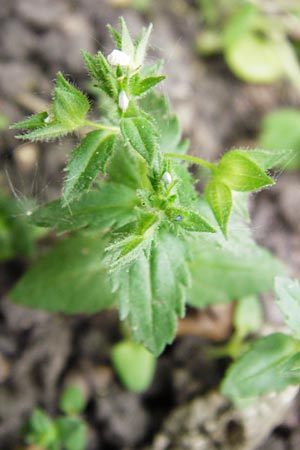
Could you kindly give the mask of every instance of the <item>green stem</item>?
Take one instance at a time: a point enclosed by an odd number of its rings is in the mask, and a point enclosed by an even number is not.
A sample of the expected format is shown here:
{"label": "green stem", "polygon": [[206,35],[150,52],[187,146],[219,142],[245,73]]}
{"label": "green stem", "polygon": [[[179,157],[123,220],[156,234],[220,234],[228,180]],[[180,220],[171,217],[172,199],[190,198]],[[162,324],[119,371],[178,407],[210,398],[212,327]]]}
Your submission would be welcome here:
{"label": "green stem", "polygon": [[207,168],[213,171],[215,170],[215,166],[214,164],[194,156],[182,154],[172,153],[165,153],[165,156],[168,158],[173,158],[187,161]]}
{"label": "green stem", "polygon": [[100,130],[105,130],[112,131],[117,133],[120,131],[119,127],[111,126],[99,123],[91,122],[93,121],[86,120],[85,122],[85,126],[89,126]]}

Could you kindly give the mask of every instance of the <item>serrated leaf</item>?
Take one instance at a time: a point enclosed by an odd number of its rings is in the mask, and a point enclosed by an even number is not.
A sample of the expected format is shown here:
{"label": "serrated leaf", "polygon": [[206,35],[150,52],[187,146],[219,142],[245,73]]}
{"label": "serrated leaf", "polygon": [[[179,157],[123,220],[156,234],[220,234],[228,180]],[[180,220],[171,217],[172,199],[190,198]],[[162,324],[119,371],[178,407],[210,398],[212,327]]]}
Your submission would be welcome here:
{"label": "serrated leaf", "polygon": [[150,165],[153,160],[156,148],[157,142],[156,131],[153,125],[150,121],[145,118],[139,117],[134,118],[125,118],[121,119],[120,124],[120,128],[125,142],[128,142],[132,149],[139,153]]}
{"label": "serrated leaf", "polygon": [[59,199],[46,204],[34,211],[30,218],[32,223],[42,227],[54,227],[59,232],[74,230],[85,227],[89,227],[90,229],[101,230],[111,227],[118,228],[136,219],[134,208],[138,200],[136,196],[136,192],[124,185],[110,182],[109,184],[104,183],[100,185],[99,189],[96,189],[82,195],[78,200],[74,200],[70,205],[64,207]]}
{"label": "serrated leaf", "polygon": [[290,329],[295,337],[299,339],[300,337],[300,285],[298,281],[285,277],[276,277],[275,282],[275,290],[277,298],[276,302],[280,309],[285,319],[286,324]]}
{"label": "serrated leaf", "polygon": [[241,192],[253,191],[261,188],[267,186],[274,184],[274,180],[267,175],[265,173],[257,164],[242,151],[236,150],[231,150],[223,156],[219,163],[215,174],[216,178],[216,182],[220,180],[227,185],[230,189]]}
{"label": "serrated leaf", "polygon": [[299,350],[300,343],[290,336],[279,333],[275,333],[268,336],[264,337],[253,343],[248,351],[247,351],[231,365],[221,386],[222,393],[235,402],[248,399],[253,399],[271,392],[280,392],[286,387],[291,384],[298,384],[299,380],[298,376],[286,376],[282,371],[282,367],[286,362],[290,358]]}
{"label": "serrated leaf", "polygon": [[135,43],[135,52],[134,56],[135,66],[138,67],[142,66],[144,62],[146,55],[149,40],[152,30],[152,24],[151,24],[147,27],[149,28],[144,28]]}
{"label": "serrated leaf", "polygon": [[113,72],[111,67],[108,63],[103,54],[99,50],[97,55],[92,55],[86,51],[81,50],[81,53],[88,71],[94,82],[96,87],[100,88],[106,94],[115,101],[117,100],[118,96],[118,87],[117,80]]}
{"label": "serrated leaf", "polygon": [[65,205],[69,203],[84,192],[90,188],[100,171],[104,172],[105,165],[112,152],[115,139],[115,134],[100,130],[91,132],[83,139],[78,147],[71,153],[71,159],[66,168],[67,175],[64,183],[63,196],[63,201]]}
{"label": "serrated leaf", "polygon": [[132,335],[135,341],[143,343],[154,355],[159,355],[167,343],[171,343],[174,338],[176,327],[176,315],[182,316],[184,309],[184,286],[188,284],[189,277],[186,262],[186,248],[184,242],[164,229],[160,229],[153,242],[149,258],[142,252],[138,259],[124,269],[113,274],[114,289],[117,293],[119,300],[119,307],[121,319],[128,319]]}
{"label": "serrated leaf", "polygon": [[191,261],[189,266],[191,271],[192,281],[188,294],[188,301],[192,306],[203,308],[209,305],[227,303],[237,299],[265,292],[273,288],[275,276],[286,273],[283,265],[266,250],[258,246],[254,241],[247,226],[243,224],[235,218],[230,224],[227,241],[220,241],[217,235],[212,234],[204,236],[199,235],[191,244]]}
{"label": "serrated leaf", "polygon": [[145,347],[130,340],[125,340],[118,343],[113,346],[111,355],[113,366],[117,373],[124,387],[134,392],[142,392],[146,390],[152,382],[156,364],[155,358]]}
{"label": "serrated leaf", "polygon": [[227,235],[227,225],[230,215],[232,207],[232,196],[231,189],[224,183],[218,180],[212,179],[207,185],[205,189],[205,195],[217,221],[222,231],[225,236]]}
{"label": "serrated leaf", "polygon": [[26,272],[23,277],[19,280],[10,293],[10,298],[17,303],[27,306],[48,311],[57,311],[69,313],[91,313],[111,307],[115,301],[115,297],[111,292],[107,278],[107,271],[103,264],[103,254],[105,243],[102,235],[98,233],[92,234],[78,234],[58,242],[51,251],[45,254],[32,266]]}
{"label": "serrated leaf", "polygon": [[121,49],[122,42],[120,33],[114,28],[110,25],[108,23],[107,27],[116,45],[116,47],[118,50],[122,50]]}
{"label": "serrated leaf", "polygon": [[130,92],[133,96],[137,96],[137,97],[147,92],[147,91],[151,89],[166,78],[165,76],[152,76],[141,79],[138,75],[134,77],[131,77],[130,82]]}

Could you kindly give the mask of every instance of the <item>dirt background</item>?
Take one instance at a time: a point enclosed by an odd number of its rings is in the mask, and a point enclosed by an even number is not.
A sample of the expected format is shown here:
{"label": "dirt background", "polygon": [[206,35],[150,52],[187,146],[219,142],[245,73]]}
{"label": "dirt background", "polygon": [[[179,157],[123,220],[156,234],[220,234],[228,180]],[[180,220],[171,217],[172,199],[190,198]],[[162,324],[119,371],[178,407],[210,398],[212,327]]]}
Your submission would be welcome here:
{"label": "dirt background", "polygon": [[[88,82],[78,50],[84,49],[94,53],[100,47],[106,55],[113,49],[105,26],[108,22],[116,27],[119,15],[124,15],[133,34],[150,21],[154,24],[150,58],[163,57],[168,78],[164,85],[180,119],[185,135],[191,138],[191,153],[213,160],[232,146],[254,147],[261,117],[267,112],[284,105],[300,106],[300,99],[288,83],[266,86],[250,86],[236,80],[219,57],[201,61],[194,51],[194,40],[201,27],[199,15],[192,2],[181,0],[153,1],[146,15],[130,9],[116,7],[108,0],[0,0],[0,113],[6,115],[11,123],[39,110],[48,102],[56,72],[60,70],[85,91]],[[90,425],[88,450],[138,449],[143,447],[178,450],[182,447],[151,443],[166,417],[172,417],[172,411],[192,399],[196,399],[218,386],[226,361],[208,360],[203,351],[205,338],[197,336],[182,336],[160,357],[154,383],[145,394],[133,394],[122,389],[111,368],[109,356],[111,345],[119,339],[119,326],[117,316],[113,311],[90,317],[67,317],[26,310],[10,303],[6,293],[30,262],[22,260],[15,260],[0,266],[0,449],[11,450],[21,443],[20,427],[37,404],[56,414],[58,395],[66,380],[75,379],[85,388],[89,402],[84,416]],[[38,202],[53,198],[59,194],[66,155],[74,147],[76,137],[46,144],[19,144],[10,130],[0,135],[0,184],[8,187],[12,195],[36,198]],[[252,202],[253,230],[256,239],[286,262],[292,275],[300,277],[300,173],[279,174],[275,188],[260,193]],[[300,450],[300,410],[297,398],[291,405],[281,424],[262,445],[261,450]],[[202,449],[243,449],[238,440],[230,443],[206,441],[206,446],[184,447],[191,450]],[[203,312],[204,319],[224,327],[225,335],[230,327],[230,312],[228,308],[215,317]],[[280,313],[266,301],[266,317],[280,324]],[[211,401],[206,396],[203,408],[210,409]]]}

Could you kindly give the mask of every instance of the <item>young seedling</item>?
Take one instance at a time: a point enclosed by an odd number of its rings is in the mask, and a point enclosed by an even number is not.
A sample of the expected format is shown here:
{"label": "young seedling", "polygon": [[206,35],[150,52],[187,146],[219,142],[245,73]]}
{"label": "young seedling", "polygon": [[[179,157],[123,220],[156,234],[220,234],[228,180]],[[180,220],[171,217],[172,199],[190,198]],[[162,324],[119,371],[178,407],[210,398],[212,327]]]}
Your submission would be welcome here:
{"label": "young seedling", "polygon": [[[149,383],[149,369],[145,377],[136,365],[146,364],[153,370],[153,360],[141,345],[154,355],[158,355],[175,339],[177,319],[184,315],[186,303],[200,308],[213,303],[224,303],[260,293],[272,287],[274,276],[283,272],[282,265],[267,252],[256,245],[249,230],[246,201],[248,193],[272,186],[274,181],[267,171],[277,164],[282,152],[234,149],[227,152],[216,162],[210,162],[187,154],[187,141],[181,139],[181,133],[177,118],[172,114],[165,96],[155,94],[152,89],[165,78],[159,71],[161,63],[145,63],[147,47],[152,27],[143,30],[134,42],[122,17],[119,30],[109,27],[115,46],[107,56],[99,51],[95,56],[83,51],[82,54],[95,89],[102,93],[109,107],[99,120],[92,120],[89,114],[91,101],[59,72],[54,89],[53,101],[48,110],[31,117],[13,127],[26,130],[18,139],[49,140],[83,128],[86,133],[68,161],[63,189],[61,197],[34,210],[29,219],[36,226],[55,228],[58,234],[67,232],[49,252],[44,254],[24,275],[11,292],[12,299],[27,306],[71,313],[90,313],[117,306],[121,320],[126,320],[133,342],[124,342],[113,350],[113,361],[124,383],[138,391]],[[187,169],[188,164],[195,164],[206,168],[211,174],[203,195],[198,194],[194,187],[194,181]],[[127,373],[134,368],[134,382]],[[128,367],[128,357],[133,361],[134,367]],[[137,377],[144,378],[137,384]]]}
{"label": "young seedling", "polygon": [[218,53],[223,53],[226,62],[230,69],[238,78],[251,83],[272,83],[285,77],[291,80],[299,93],[300,70],[297,55],[292,43],[294,33],[289,24],[292,16],[295,23],[300,24],[300,9],[295,11],[287,6],[277,5],[278,12],[273,15],[265,11],[262,3],[257,1],[237,0],[230,2],[222,0],[199,0],[199,10],[204,22],[204,29],[199,35],[197,41],[197,49],[203,56]]}
{"label": "young seedling", "polygon": [[68,386],[62,393],[59,402],[59,407],[63,414],[54,419],[50,418],[43,410],[39,409],[34,410],[24,430],[24,439],[27,444],[34,445],[41,450],[85,450],[87,443],[87,428],[85,422],[78,415],[84,410],[86,402],[80,389],[75,386]]}

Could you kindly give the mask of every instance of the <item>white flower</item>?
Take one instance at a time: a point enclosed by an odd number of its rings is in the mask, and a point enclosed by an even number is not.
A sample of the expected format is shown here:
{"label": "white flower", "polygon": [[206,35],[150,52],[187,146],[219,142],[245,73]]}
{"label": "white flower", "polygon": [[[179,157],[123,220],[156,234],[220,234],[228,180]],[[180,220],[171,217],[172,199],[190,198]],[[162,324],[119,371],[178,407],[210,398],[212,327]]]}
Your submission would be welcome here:
{"label": "white flower", "polygon": [[122,51],[115,49],[107,56],[108,63],[109,62],[112,66],[116,66],[119,65],[125,67],[125,66],[129,66],[131,62],[131,56]]}
{"label": "white flower", "polygon": [[121,91],[120,92],[118,98],[118,104],[123,113],[127,110],[129,104],[129,100],[125,91],[123,90]]}
{"label": "white flower", "polygon": [[162,179],[166,185],[168,185],[172,182],[172,178],[170,173],[166,171],[166,173],[165,171],[162,177]]}

